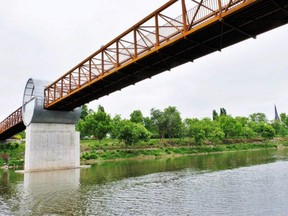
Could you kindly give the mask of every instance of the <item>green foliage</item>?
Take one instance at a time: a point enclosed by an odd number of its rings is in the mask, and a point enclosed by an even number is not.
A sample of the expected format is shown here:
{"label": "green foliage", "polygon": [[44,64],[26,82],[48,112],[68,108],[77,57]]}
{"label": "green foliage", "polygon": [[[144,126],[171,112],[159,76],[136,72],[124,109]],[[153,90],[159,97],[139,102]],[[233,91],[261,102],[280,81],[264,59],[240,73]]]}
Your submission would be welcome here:
{"label": "green foliage", "polygon": [[0,166],[1,166],[5,163],[9,165],[9,166],[18,165],[23,165],[24,163],[24,157],[25,147],[24,143],[20,143],[14,142],[16,143],[12,143],[0,144]]}
{"label": "green foliage", "polygon": [[151,119],[153,127],[154,130],[157,131],[157,132],[161,139],[165,137],[166,129],[166,122],[164,114],[161,110],[152,108],[150,112],[151,116]]}
{"label": "green foliage", "polygon": [[107,114],[102,106],[99,106],[97,112],[93,111],[89,112],[89,113],[85,118],[84,120],[80,119],[78,123],[77,128],[82,133],[88,136],[92,136],[98,139],[99,141],[106,137],[109,132],[110,132],[111,128],[111,120],[110,115]]}
{"label": "green foliage", "polygon": [[186,119],[186,127],[188,127],[188,135],[193,138],[194,138],[195,142],[199,145],[203,144],[205,140],[207,140],[215,144],[219,143],[224,139],[225,135],[221,128],[220,127],[219,122],[215,121],[211,121],[209,118],[205,118],[201,120],[195,119]]}
{"label": "green foliage", "polygon": [[136,123],[144,124],[144,118],[142,112],[140,110],[137,110],[133,111],[130,115],[130,121]]}
{"label": "green foliage", "polygon": [[124,141],[126,145],[132,145],[137,143],[140,141],[148,141],[151,135],[149,131],[141,124],[132,122],[128,120],[124,120],[120,122],[120,125],[118,133],[118,139]]}
{"label": "green foliage", "polygon": [[151,118],[152,128],[159,134],[160,138],[164,138],[166,137],[171,138],[178,137],[182,137],[184,130],[184,125],[181,118],[180,112],[174,107],[169,106],[165,110],[164,108],[164,112],[158,109],[151,109]]}
{"label": "green foliage", "polygon": [[165,128],[166,133],[166,137],[171,138],[177,137],[181,137],[183,129],[184,128],[180,114],[180,112],[174,107],[169,106],[168,108],[164,109],[164,118],[166,129]]}
{"label": "green foliage", "polygon": [[114,115],[116,116],[112,119],[111,124],[112,129],[111,130],[110,134],[111,138],[116,139],[117,139],[117,138],[119,135],[119,131],[121,126],[120,123],[122,120],[120,115]]}
{"label": "green foliage", "polygon": [[243,128],[241,123],[231,116],[229,115],[221,115],[219,118],[220,127],[223,131],[225,134],[225,138],[238,138],[242,136],[243,132]]}
{"label": "green foliage", "polygon": [[266,115],[263,113],[254,113],[249,116],[249,117],[252,122],[261,123],[261,122],[263,123],[267,123],[268,121]]}
{"label": "green foliage", "polygon": [[261,127],[261,136],[266,139],[270,139],[274,138],[276,134],[274,129],[271,125],[267,124],[262,124]]}
{"label": "green foliage", "polygon": [[80,119],[84,120],[86,116],[88,116],[92,111],[92,110],[87,108],[89,107],[85,104],[83,106],[82,104],[82,108],[81,106],[82,110],[81,114]]}
{"label": "green foliage", "polygon": [[[100,141],[108,135],[113,139],[118,139],[124,142],[128,145],[136,144],[146,139],[147,129],[149,132],[149,137],[158,138],[162,139],[167,138],[171,139],[189,137],[190,143],[194,141],[197,145],[208,144],[221,144],[224,139],[253,139],[262,137],[266,139],[272,139],[275,135],[285,137],[288,133],[288,116],[284,113],[280,113],[281,121],[269,123],[264,113],[254,113],[248,117],[233,117],[227,114],[226,110],[222,107],[219,114],[213,109],[213,121],[209,118],[199,119],[194,118],[189,118],[182,121],[180,112],[174,107],[170,106],[164,109],[164,111],[152,108],[149,116],[145,118],[140,110],[133,111],[130,115],[130,120],[121,119],[121,115],[117,115],[112,119],[105,112],[104,107],[99,106],[97,112],[83,108],[85,114],[85,118],[80,120],[77,125],[77,129],[81,131],[81,137],[89,137],[94,136]],[[139,135],[141,130],[144,131],[142,137]]]}
{"label": "green foliage", "polygon": [[212,115],[212,117],[213,121],[214,121],[218,120],[219,116],[216,110],[213,110]]}
{"label": "green foliage", "polygon": [[81,158],[82,161],[89,160],[106,160],[123,159],[140,157],[154,157],[165,156],[182,155],[186,155],[202,153],[208,153],[228,151],[256,149],[269,148],[275,148],[278,146],[274,143],[263,143],[259,144],[251,143],[242,143],[238,144],[233,144],[223,145],[211,146],[207,145],[188,147],[180,146],[182,147],[171,147],[152,149],[151,148],[147,149],[121,149],[105,151],[101,151],[95,152],[97,151],[86,152],[82,153]]}
{"label": "green foliage", "polygon": [[226,116],[227,114],[226,109],[224,108],[220,108],[220,116]]}

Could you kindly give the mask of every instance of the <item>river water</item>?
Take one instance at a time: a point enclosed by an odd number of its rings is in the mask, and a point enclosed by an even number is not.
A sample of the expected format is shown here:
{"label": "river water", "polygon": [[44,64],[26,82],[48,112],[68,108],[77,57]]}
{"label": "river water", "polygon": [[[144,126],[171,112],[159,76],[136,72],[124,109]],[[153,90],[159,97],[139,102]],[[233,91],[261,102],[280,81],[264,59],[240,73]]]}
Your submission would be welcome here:
{"label": "river water", "polygon": [[106,162],[94,165],[91,168],[59,171],[18,174],[13,171],[0,170],[0,215],[111,215],[226,215],[288,215],[288,149],[280,150],[267,150],[193,156],[185,157],[139,161]]}

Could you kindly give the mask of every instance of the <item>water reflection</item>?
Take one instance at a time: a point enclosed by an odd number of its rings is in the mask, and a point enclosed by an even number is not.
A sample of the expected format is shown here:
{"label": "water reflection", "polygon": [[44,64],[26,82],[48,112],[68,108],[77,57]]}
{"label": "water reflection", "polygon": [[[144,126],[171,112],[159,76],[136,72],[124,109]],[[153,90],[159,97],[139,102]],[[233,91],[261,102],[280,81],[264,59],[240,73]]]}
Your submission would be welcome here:
{"label": "water reflection", "polygon": [[[0,170],[0,215],[129,215],[220,215],[225,212],[229,215],[250,215],[254,212],[268,215],[269,211],[275,214],[285,212],[288,208],[282,206],[288,202],[288,187],[286,183],[288,176],[287,170],[288,166],[287,162],[282,162],[288,158],[288,148],[279,150],[269,150],[238,152],[233,152],[222,154],[203,155],[174,158],[139,161],[135,160],[125,161],[105,162],[94,165],[89,169],[42,172],[19,174],[9,170]],[[268,198],[273,195],[273,201]]]}
{"label": "water reflection", "polygon": [[70,170],[61,170],[53,171],[37,172],[25,173],[24,176],[23,192],[21,201],[19,207],[19,215],[27,214],[38,215],[42,215],[63,214],[67,215],[72,214],[77,206],[70,205],[73,203],[77,203],[78,197],[78,193],[80,182],[80,169],[72,169]]}
{"label": "water reflection", "polygon": [[168,158],[152,160],[134,160],[110,162],[105,162],[93,165],[90,169],[81,170],[81,184],[101,184],[114,181],[121,180],[126,178],[146,175],[154,173],[174,171],[177,171],[189,168],[191,170],[203,172],[207,172],[230,169],[235,169],[235,168],[273,162],[280,159],[287,158],[288,150],[284,149],[283,151],[271,150],[270,150],[234,152],[230,152],[223,154],[217,154],[201,155],[173,158]]}

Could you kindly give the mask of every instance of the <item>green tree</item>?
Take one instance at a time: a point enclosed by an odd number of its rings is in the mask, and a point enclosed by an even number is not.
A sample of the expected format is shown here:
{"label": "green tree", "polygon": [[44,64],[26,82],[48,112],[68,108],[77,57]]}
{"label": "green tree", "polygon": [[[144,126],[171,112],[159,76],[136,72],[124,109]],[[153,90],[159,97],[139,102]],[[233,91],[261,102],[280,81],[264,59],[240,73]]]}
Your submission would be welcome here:
{"label": "green tree", "polygon": [[226,109],[224,108],[220,108],[220,116],[226,116],[227,114]]}
{"label": "green tree", "polygon": [[217,121],[219,117],[219,116],[216,110],[213,110],[212,115],[212,117],[213,121]]}
{"label": "green tree", "polygon": [[286,126],[288,126],[288,117],[286,113],[281,113],[280,115],[280,119],[282,123]]}
{"label": "green tree", "polygon": [[76,130],[80,132],[80,136],[82,140],[84,138],[90,136],[87,130],[86,131],[86,126],[85,119],[82,119],[80,118],[76,125]]}
{"label": "green tree", "polygon": [[194,139],[196,144],[198,145],[202,145],[204,142],[206,138],[205,133],[205,129],[204,125],[201,121],[197,119],[193,119],[193,120],[188,122],[189,126],[189,135]]}
{"label": "green tree", "polygon": [[111,122],[111,130],[110,132],[111,138],[116,139],[117,139],[118,135],[119,135],[119,131],[121,126],[120,124],[122,120],[120,115],[115,115]]}
{"label": "green tree", "polygon": [[168,108],[164,109],[164,120],[166,128],[166,133],[169,138],[181,137],[183,130],[183,125],[182,120],[180,114],[180,112],[174,107],[169,106]]}
{"label": "green tree", "polygon": [[166,120],[164,114],[161,110],[152,108],[150,112],[151,114],[151,119],[154,130],[155,131],[157,132],[161,139],[165,138],[166,128],[167,130],[166,123],[167,125]]}
{"label": "green tree", "polygon": [[186,119],[185,122],[186,126],[188,123],[189,127],[189,136],[193,137],[196,143],[196,144],[200,145],[204,143],[205,140],[207,140],[213,143],[213,144],[217,144],[221,142],[224,139],[225,135],[220,126],[219,122],[210,120],[209,118],[205,118],[201,120],[195,119]]}
{"label": "green tree", "polygon": [[136,123],[144,124],[144,118],[142,112],[140,110],[137,110],[133,111],[130,115],[130,121]]}
{"label": "green tree", "polygon": [[249,117],[252,122],[260,123],[261,122],[267,123],[268,121],[266,115],[263,113],[254,113],[249,116]]}
{"label": "green tree", "polygon": [[[151,118],[147,117],[144,117],[143,120],[145,128],[152,134],[153,137],[154,135],[154,134],[158,134],[156,130],[155,132],[155,128],[153,126],[153,120],[152,122]],[[157,136],[157,135],[155,136],[156,138]]]}
{"label": "green tree", "polygon": [[111,120],[110,115],[107,114],[102,106],[99,106],[97,112],[93,111],[88,114],[85,118],[85,119],[79,122],[79,129],[83,132],[89,136],[91,136],[91,135],[100,141],[107,136],[111,129]]}
{"label": "green tree", "polygon": [[219,118],[219,120],[220,126],[222,130],[225,134],[225,138],[236,138],[241,137],[241,136],[243,133],[243,128],[240,122],[239,122],[231,116],[229,115],[221,115]]}
{"label": "green tree", "polygon": [[280,125],[279,134],[283,137],[285,137],[288,133],[288,117],[286,113],[281,113],[280,116],[280,123],[279,121]]}
{"label": "green tree", "polygon": [[87,108],[89,107],[85,104],[84,105],[83,104],[81,108],[82,108],[80,119],[84,120],[87,115],[90,115],[88,114],[92,112],[92,110]]}
{"label": "green tree", "polygon": [[148,141],[151,135],[149,131],[141,124],[139,123],[135,123],[128,120],[124,120],[120,122],[120,125],[118,135],[118,139],[124,141],[125,144],[128,145],[132,145],[137,143],[140,141]]}
{"label": "green tree", "polygon": [[272,139],[274,138],[276,133],[275,132],[274,128],[271,125],[263,123],[261,125],[261,136],[266,139]]}

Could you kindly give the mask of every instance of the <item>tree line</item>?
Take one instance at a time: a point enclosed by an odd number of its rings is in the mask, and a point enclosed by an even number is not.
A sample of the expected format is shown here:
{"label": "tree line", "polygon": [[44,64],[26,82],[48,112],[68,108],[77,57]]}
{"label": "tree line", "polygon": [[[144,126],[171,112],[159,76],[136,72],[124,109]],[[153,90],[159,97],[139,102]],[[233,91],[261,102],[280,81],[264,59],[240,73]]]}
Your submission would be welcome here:
{"label": "tree line", "polygon": [[82,138],[92,137],[100,141],[105,138],[108,137],[122,141],[127,145],[131,145],[141,141],[147,141],[151,138],[158,138],[162,139],[167,138],[190,138],[196,144],[200,145],[206,143],[212,143],[214,144],[221,143],[226,139],[249,139],[258,138],[271,139],[277,136],[285,137],[288,132],[288,116],[284,113],[280,113],[280,120],[269,121],[264,113],[254,113],[246,117],[234,117],[228,114],[224,108],[220,108],[219,114],[215,109],[212,113],[212,118],[190,118],[182,119],[181,114],[175,106],[169,106],[163,110],[152,108],[150,111],[150,116],[145,117],[140,110],[136,110],[131,113],[129,119],[122,119],[120,115],[116,115],[112,118],[105,110],[103,106],[99,106],[96,111],[89,109],[86,104],[82,108],[82,113],[79,121],[76,127],[80,132]]}

